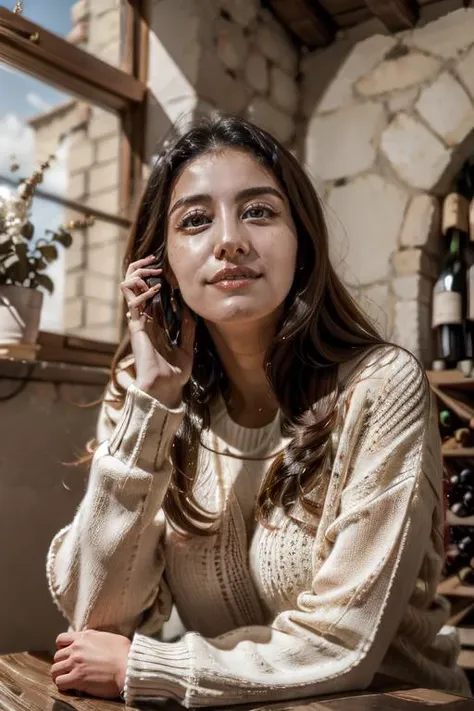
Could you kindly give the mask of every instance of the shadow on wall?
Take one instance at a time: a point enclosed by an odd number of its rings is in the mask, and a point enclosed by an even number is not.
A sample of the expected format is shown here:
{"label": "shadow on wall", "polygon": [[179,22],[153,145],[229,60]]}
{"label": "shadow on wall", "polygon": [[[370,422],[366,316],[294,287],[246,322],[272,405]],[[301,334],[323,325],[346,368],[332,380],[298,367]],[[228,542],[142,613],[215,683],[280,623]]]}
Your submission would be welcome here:
{"label": "shadow on wall", "polygon": [[99,407],[80,408],[73,404],[91,402],[101,397],[103,389],[99,386],[56,384],[48,382],[31,382],[17,395],[7,400],[2,399],[17,389],[19,380],[2,379],[0,386],[0,419],[2,426],[0,457],[0,568],[2,572],[0,588],[0,654],[26,650],[53,650],[56,634],[67,629],[67,622],[57,610],[48,591],[45,570],[47,550],[55,533],[70,522],[83,495],[85,482],[85,467],[65,467],[61,462],[72,461],[84,452],[84,444],[93,436]]}

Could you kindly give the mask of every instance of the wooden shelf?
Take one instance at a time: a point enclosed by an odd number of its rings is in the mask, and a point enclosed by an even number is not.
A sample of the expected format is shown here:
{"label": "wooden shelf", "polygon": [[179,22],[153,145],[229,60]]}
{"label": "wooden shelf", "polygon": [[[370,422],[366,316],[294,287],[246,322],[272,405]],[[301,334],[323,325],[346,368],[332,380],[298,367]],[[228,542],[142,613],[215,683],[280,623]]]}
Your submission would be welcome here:
{"label": "wooden shelf", "polygon": [[447,512],[447,521],[448,525],[453,526],[474,526],[474,516],[464,517],[463,518],[459,517],[454,514],[449,510]]}
{"label": "wooden shelf", "polygon": [[428,378],[432,384],[441,387],[448,387],[453,389],[474,390],[474,378],[464,376],[462,372],[453,368],[452,370],[436,371],[427,371]]}
{"label": "wooden shelf", "polygon": [[446,450],[442,449],[442,453],[443,457],[448,458],[474,458],[474,446],[469,448],[465,448],[453,449]]}
{"label": "wooden shelf", "polygon": [[438,587],[438,591],[441,595],[448,596],[474,598],[474,586],[463,585],[455,575],[442,581]]}

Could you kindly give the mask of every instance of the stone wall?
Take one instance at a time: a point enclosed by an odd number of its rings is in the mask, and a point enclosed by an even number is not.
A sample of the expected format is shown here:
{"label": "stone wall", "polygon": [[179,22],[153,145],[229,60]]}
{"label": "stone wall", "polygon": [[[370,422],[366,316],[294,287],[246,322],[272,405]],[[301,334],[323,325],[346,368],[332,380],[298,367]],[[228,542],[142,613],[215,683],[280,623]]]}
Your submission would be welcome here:
{"label": "stone wall", "polygon": [[[75,233],[73,246],[67,251],[64,320],[64,328],[68,333],[100,340],[115,341],[118,337],[118,324],[119,284],[122,260],[126,238],[124,231],[109,223],[98,222],[84,233]],[[78,102],[78,111],[82,112],[82,129],[74,134],[69,154],[69,172],[68,197],[109,213],[118,215],[119,205],[120,157],[120,122],[117,116],[97,107]],[[78,0],[71,10],[74,27],[68,39],[113,66],[120,66],[121,54],[121,0]]]}
{"label": "stone wall", "polygon": [[474,10],[459,9],[409,31],[390,37],[379,30],[364,39],[345,37],[326,50],[314,53],[303,60],[303,112],[306,118],[305,156],[309,169],[324,199],[332,236],[333,260],[344,280],[358,300],[376,320],[386,335],[416,353],[428,364],[432,355],[430,317],[432,287],[437,274],[441,244],[439,233],[439,198],[449,187],[451,179],[474,145]]}
{"label": "stone wall", "polygon": [[182,121],[184,126],[194,115],[214,109],[246,116],[271,131],[286,145],[295,148],[298,124],[299,95],[298,76],[299,54],[292,41],[270,12],[262,8],[258,0],[152,0],[150,35],[149,83],[152,96],[148,125],[149,156],[153,155],[159,141],[172,123]]}

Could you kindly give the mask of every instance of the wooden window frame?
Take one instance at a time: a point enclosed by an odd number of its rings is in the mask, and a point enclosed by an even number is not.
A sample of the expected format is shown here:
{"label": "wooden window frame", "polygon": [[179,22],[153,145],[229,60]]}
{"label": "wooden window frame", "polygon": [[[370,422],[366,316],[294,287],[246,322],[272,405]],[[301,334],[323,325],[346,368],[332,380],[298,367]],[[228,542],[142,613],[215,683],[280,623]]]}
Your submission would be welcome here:
{"label": "wooden window frame", "polygon": [[[0,5],[0,60],[6,64],[82,99],[118,114],[121,123],[119,216],[109,215],[99,210],[93,210],[84,204],[49,194],[38,189],[38,194],[78,211],[127,227],[131,225],[132,207],[142,184],[142,171],[145,160],[145,128],[147,93],[148,37],[148,23],[145,8],[145,0],[126,0],[124,8],[124,22],[121,67],[116,68],[89,53],[5,7]],[[89,339],[84,339],[85,346],[92,343]]]}

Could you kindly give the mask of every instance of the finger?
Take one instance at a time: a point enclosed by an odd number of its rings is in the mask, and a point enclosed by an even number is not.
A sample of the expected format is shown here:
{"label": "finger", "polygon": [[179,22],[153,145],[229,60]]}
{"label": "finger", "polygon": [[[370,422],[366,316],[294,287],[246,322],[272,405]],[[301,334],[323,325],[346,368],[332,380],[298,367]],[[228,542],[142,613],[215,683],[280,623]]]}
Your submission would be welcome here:
{"label": "finger", "polygon": [[53,658],[55,663],[69,658],[71,651],[71,645],[66,646],[68,647],[62,647],[57,650]]}
{"label": "finger", "polygon": [[134,277],[124,280],[121,284],[121,289],[126,298],[126,292],[132,296],[132,297],[136,296],[135,289],[143,292],[149,289],[149,287],[144,280],[138,277]]}
{"label": "finger", "polygon": [[157,260],[155,255],[148,255],[147,257],[137,260],[129,264],[127,271],[127,275],[130,275],[132,272],[141,267],[146,267],[152,263]]}
{"label": "finger", "polygon": [[61,633],[57,636],[56,640],[56,644],[57,648],[64,647],[69,645],[77,638],[77,633],[73,632],[64,632],[66,633]]}
{"label": "finger", "polygon": [[51,668],[51,676],[54,682],[59,676],[63,676],[72,671],[73,665],[70,659],[57,663],[53,664]]}
{"label": "finger", "polygon": [[158,284],[148,289],[145,293],[140,295],[129,301],[128,305],[131,313],[133,308],[133,310],[138,310],[140,306],[148,300],[157,293],[158,293],[161,288],[161,284]]}
{"label": "finger", "polygon": [[77,678],[73,671],[64,674],[59,676],[55,678],[55,683],[59,691],[64,691],[72,689],[81,690],[81,682]]}
{"label": "finger", "polygon": [[163,273],[163,269],[159,268],[153,268],[149,267],[151,268],[140,268],[135,271],[131,276],[137,276],[141,277],[150,276],[158,276]]}

